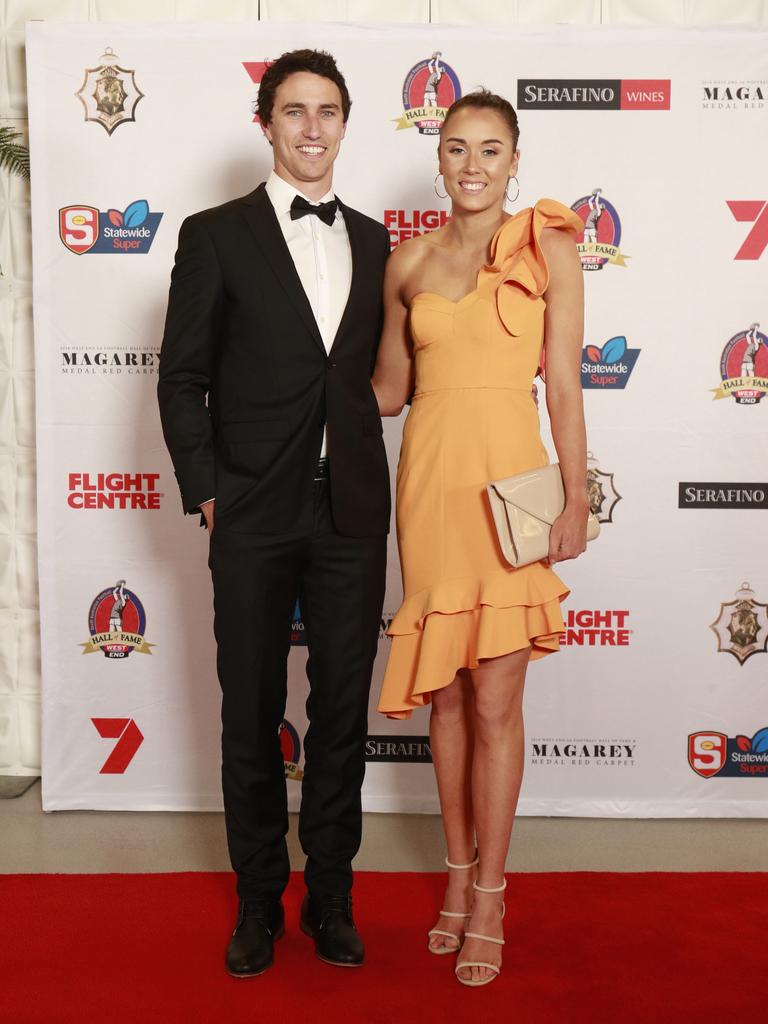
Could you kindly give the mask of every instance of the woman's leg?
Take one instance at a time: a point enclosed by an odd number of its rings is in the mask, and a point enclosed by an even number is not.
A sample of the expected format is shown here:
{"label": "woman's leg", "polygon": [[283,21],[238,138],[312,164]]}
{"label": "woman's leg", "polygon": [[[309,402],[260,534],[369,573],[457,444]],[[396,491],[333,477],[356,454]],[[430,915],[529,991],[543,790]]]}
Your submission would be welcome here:
{"label": "woman's leg", "polygon": [[[472,719],[473,694],[471,681],[466,670],[461,670],[450,685],[433,693],[430,723],[430,743],[438,787],[448,860],[455,864],[468,864],[475,859],[474,823],[472,814],[471,773],[473,750]],[[464,914],[470,912],[473,898],[472,883],[475,877],[475,870],[449,871],[443,907],[453,912]],[[468,919],[441,916],[435,926],[460,938],[463,934]],[[446,946],[455,947],[456,943],[441,935],[432,935],[429,946],[436,949]]]}
{"label": "woman's leg", "polygon": [[[504,878],[504,869],[524,768],[524,732],[522,710],[523,689],[530,651],[528,647],[507,655],[482,661],[477,669],[471,671],[474,699],[475,744],[472,771],[472,798],[479,855],[478,886],[492,888],[499,886]],[[503,938],[501,911],[504,893],[488,894],[475,892],[473,911],[466,931]],[[479,960],[501,965],[501,946],[472,938],[465,940],[460,960]],[[461,972],[462,977],[482,980],[494,973],[485,968],[472,967]]]}

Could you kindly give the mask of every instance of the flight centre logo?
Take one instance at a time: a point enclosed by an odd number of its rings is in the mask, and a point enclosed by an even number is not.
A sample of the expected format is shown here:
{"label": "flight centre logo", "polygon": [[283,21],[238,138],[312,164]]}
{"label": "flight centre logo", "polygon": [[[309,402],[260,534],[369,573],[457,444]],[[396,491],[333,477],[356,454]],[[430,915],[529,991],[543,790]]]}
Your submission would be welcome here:
{"label": "flight centre logo", "polygon": [[741,735],[730,737],[723,733],[709,730],[696,732],[688,736],[687,752],[689,765],[700,777],[707,778],[716,776],[733,778],[768,777],[768,727],[762,727],[752,737]]}
{"label": "flight centre logo", "polygon": [[613,522],[613,511],[616,505],[622,498],[614,486],[614,473],[605,471],[598,468],[598,461],[591,452],[587,454],[587,491],[591,514],[595,516],[600,524]]}
{"label": "flight centre logo", "polygon": [[450,219],[449,213],[444,210],[433,210],[429,209],[421,210],[389,209],[383,211],[383,221],[389,232],[390,238],[390,248],[393,249],[403,241],[431,232],[447,224]]}
{"label": "flight centre logo", "polygon": [[158,489],[160,473],[101,473],[75,472],[68,474],[68,486],[67,505],[74,510],[159,510],[165,494]]}
{"label": "flight centre logo", "polygon": [[[267,68],[275,61],[271,59],[266,59],[262,61],[243,61],[242,65],[249,77],[252,83],[259,87]],[[257,97],[252,103],[253,123],[260,123],[260,118],[256,112],[258,104]]]}
{"label": "flight centre logo", "polygon": [[420,134],[434,136],[439,134],[448,109],[461,95],[461,88],[458,77],[453,68],[442,59],[442,51],[434,51],[430,57],[419,62],[411,68],[406,76],[402,90],[403,114],[395,120],[397,130],[407,129],[415,126]]}
{"label": "flight centre logo", "polygon": [[149,251],[164,213],[151,213],[146,199],[131,202],[124,211],[113,209],[101,211],[94,207],[83,204],[73,204],[59,210],[59,236],[66,248],[77,255],[90,254],[145,254]]}
{"label": "flight centre logo", "polygon": [[669,110],[671,106],[671,80],[665,79],[618,80],[588,79],[518,79],[517,100],[517,110],[569,110],[573,111],[594,110]]}
{"label": "flight centre logo", "polygon": [[640,348],[629,348],[625,336],[616,336],[609,339],[602,346],[588,345],[582,350],[581,381],[583,389],[625,389],[640,352]]}
{"label": "flight centre logo", "polygon": [[574,202],[570,208],[584,221],[584,230],[575,238],[583,271],[600,271],[609,263],[626,268],[626,260],[632,258],[620,252],[620,245],[622,228],[618,212],[611,202],[603,196],[601,188],[594,188],[590,195],[583,196]]}
{"label": "flight centre logo", "polygon": [[629,647],[633,630],[627,626],[630,612],[626,610],[615,610],[569,609],[565,618],[565,630],[560,639],[561,646],[616,647]]}
{"label": "flight centre logo", "polygon": [[734,600],[721,603],[719,616],[709,627],[718,638],[718,652],[732,653],[741,667],[753,654],[768,653],[768,604],[757,601],[755,593],[748,582],[743,582],[741,588],[736,592]]}
{"label": "flight centre logo", "polygon": [[101,63],[97,67],[85,69],[85,76],[82,86],[75,94],[85,108],[85,120],[101,124],[109,136],[123,123],[135,121],[135,111],[137,105],[144,95],[139,89],[135,80],[135,70],[120,67],[118,56],[111,47],[107,47],[100,59]]}
{"label": "flight centre logo", "polygon": [[143,605],[135,593],[126,587],[126,579],[120,579],[114,585],[101,591],[92,602],[88,616],[89,640],[81,643],[83,654],[101,652],[109,659],[125,659],[134,651],[144,654],[152,654],[151,648],[157,645],[145,641],[146,615]]}
{"label": "flight centre logo", "polygon": [[279,727],[278,734],[280,746],[284,764],[285,778],[301,782],[304,774],[299,765],[301,754],[301,742],[297,730],[288,720],[283,720]]}
{"label": "flight centre logo", "polygon": [[714,400],[732,397],[737,405],[756,405],[763,399],[768,391],[768,337],[759,330],[759,322],[753,322],[748,329],[739,332],[730,338],[723,350],[720,361],[720,370],[721,382],[718,387],[710,389],[714,395]]}

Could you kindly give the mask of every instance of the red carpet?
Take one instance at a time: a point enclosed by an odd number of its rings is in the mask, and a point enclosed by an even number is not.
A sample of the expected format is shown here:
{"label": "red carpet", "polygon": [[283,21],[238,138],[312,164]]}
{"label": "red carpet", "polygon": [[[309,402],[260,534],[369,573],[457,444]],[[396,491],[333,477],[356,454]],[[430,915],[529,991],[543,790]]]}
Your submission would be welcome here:
{"label": "red carpet", "polygon": [[0,912],[4,941],[0,954],[0,1020],[5,1024],[191,1022],[303,1024],[454,1024],[620,1024],[654,1024],[760,1019],[764,991],[768,877],[761,873],[547,873],[510,875],[504,969],[501,978],[482,990],[465,989],[452,978],[452,957],[433,957],[425,951],[425,931],[432,925],[442,892],[442,876],[392,873],[358,873],[355,894],[356,916],[367,943],[369,964],[358,970],[333,968],[315,959],[311,942],[299,932],[296,922],[302,891],[301,876],[295,876],[286,895],[287,935],[278,943],[276,964],[263,977],[246,980],[229,979],[222,967],[223,952],[234,916],[233,886],[230,875],[188,873],[141,875],[0,875]]}

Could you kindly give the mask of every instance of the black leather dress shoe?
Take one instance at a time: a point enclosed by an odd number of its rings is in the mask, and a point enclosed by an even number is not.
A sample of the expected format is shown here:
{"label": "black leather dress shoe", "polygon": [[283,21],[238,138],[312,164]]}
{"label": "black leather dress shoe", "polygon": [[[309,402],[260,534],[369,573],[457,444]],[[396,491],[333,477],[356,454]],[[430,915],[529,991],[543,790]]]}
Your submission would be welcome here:
{"label": "black leather dress shoe", "polygon": [[352,901],[350,896],[338,896],[315,900],[307,893],[303,902],[301,910],[300,927],[303,932],[313,938],[317,956],[325,962],[336,966],[353,967],[361,966],[364,961],[364,947],[363,942],[355,926],[352,914]]}
{"label": "black leather dress shoe", "polygon": [[236,926],[226,952],[226,968],[228,973],[235,977],[251,977],[261,974],[272,965],[274,958],[274,942],[284,934],[284,911],[280,901],[264,898],[254,899],[240,900],[238,907],[238,916]]}

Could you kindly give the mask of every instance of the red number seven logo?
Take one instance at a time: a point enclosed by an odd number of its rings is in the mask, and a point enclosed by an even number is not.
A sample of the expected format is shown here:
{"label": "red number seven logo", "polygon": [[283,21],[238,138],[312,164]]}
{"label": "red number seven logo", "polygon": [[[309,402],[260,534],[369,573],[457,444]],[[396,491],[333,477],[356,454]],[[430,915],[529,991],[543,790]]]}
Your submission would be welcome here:
{"label": "red number seven logo", "polygon": [[726,201],[736,221],[741,222],[749,222],[754,224],[734,258],[738,260],[758,260],[768,244],[768,202],[761,200],[743,200],[741,201]]}
{"label": "red number seven logo", "polygon": [[102,738],[118,739],[116,745],[100,770],[100,774],[120,774],[124,773],[144,739],[134,720],[127,718],[93,718],[92,722]]}

